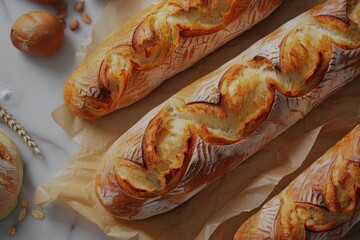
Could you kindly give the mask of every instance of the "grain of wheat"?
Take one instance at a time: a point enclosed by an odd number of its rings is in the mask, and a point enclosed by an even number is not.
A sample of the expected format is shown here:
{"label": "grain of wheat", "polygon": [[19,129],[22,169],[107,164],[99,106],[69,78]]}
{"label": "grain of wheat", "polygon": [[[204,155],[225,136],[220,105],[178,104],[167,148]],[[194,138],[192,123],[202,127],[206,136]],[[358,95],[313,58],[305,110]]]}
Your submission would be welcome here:
{"label": "grain of wheat", "polygon": [[16,227],[13,225],[11,225],[8,230],[8,234],[11,236],[15,235],[16,233]]}
{"label": "grain of wheat", "polygon": [[74,31],[78,29],[80,25],[78,20],[74,19],[70,21],[69,27],[71,31]]}
{"label": "grain of wheat", "polygon": [[76,2],[75,6],[75,10],[79,12],[82,12],[84,8],[85,3],[84,0],[79,0],[81,1]]}
{"label": "grain of wheat", "polygon": [[28,206],[28,200],[25,198],[23,198],[21,202],[21,206],[24,208],[27,208]]}
{"label": "grain of wheat", "polygon": [[27,212],[26,208],[22,208],[19,214],[18,219],[19,222],[23,220],[25,217]]}
{"label": "grain of wheat", "polygon": [[41,155],[41,152],[37,144],[34,139],[30,136],[21,124],[8,112],[3,108],[0,105],[0,119],[10,127],[33,151],[38,154]]}
{"label": "grain of wheat", "polygon": [[42,212],[44,211],[38,210],[31,210],[31,215],[35,218],[41,220],[45,217],[44,213]]}
{"label": "grain of wheat", "polygon": [[81,17],[84,23],[89,24],[91,23],[91,19],[90,15],[86,12],[82,12],[81,15]]}

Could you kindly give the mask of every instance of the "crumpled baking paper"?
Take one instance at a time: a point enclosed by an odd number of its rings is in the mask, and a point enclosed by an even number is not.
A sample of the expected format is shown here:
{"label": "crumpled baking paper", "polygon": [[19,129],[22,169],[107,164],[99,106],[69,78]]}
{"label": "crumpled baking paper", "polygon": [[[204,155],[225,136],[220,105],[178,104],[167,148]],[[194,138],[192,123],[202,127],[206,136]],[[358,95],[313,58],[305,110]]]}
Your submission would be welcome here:
{"label": "crumpled baking paper", "polygon": [[[88,220],[99,226],[110,239],[124,240],[145,239],[232,239],[239,226],[263,203],[279,192],[302,171],[351,130],[360,120],[360,79],[356,79],[324,102],[307,116],[227,175],[211,184],[190,200],[169,212],[143,220],[130,221],[117,219],[108,214],[95,197],[93,176],[100,161],[111,144],[146,113],[186,85],[220,66],[243,51],[253,43],[289,20],[323,1],[306,1],[288,0],[272,15],[249,31],[224,46],[189,69],[168,80],[146,98],[134,104],[95,121],[88,121],[75,117],[62,105],[53,112],[53,119],[79,143],[79,150],[58,174],[36,189],[36,204],[45,204],[58,199],[66,203]],[[92,32],[91,37],[82,44],[76,56],[79,63],[88,55],[119,25],[138,11],[151,3],[145,0],[112,0],[107,6]],[[347,237],[356,240],[357,233],[350,232]]]}

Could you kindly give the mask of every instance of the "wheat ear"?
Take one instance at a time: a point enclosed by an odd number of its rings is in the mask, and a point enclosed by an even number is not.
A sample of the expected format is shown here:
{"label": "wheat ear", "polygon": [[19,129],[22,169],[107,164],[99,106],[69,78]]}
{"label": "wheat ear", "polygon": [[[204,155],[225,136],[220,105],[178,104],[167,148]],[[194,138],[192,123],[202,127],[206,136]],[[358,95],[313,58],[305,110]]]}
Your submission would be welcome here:
{"label": "wheat ear", "polygon": [[41,152],[37,144],[34,139],[33,139],[19,122],[6,110],[0,106],[0,119],[10,127],[26,144],[37,154],[41,155]]}

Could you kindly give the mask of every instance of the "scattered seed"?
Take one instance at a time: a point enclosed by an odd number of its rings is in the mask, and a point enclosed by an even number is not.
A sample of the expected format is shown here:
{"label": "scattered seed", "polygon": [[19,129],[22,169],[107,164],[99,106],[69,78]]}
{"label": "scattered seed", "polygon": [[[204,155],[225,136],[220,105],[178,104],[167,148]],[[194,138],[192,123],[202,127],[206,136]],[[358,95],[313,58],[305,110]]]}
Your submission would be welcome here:
{"label": "scattered seed", "polygon": [[79,12],[82,12],[84,8],[85,2],[84,4],[84,0],[79,0],[81,1],[76,2],[75,6],[75,10]]}
{"label": "scattered seed", "polygon": [[60,11],[59,9],[56,15],[57,18],[62,20],[66,17],[67,13],[67,9],[61,9]]}
{"label": "scattered seed", "polygon": [[67,3],[63,0],[58,0],[60,1],[56,1],[53,5],[54,8],[58,10],[62,10],[67,8]]}
{"label": "scattered seed", "polygon": [[8,234],[11,236],[15,235],[16,233],[16,227],[13,225],[11,225],[8,230]]}
{"label": "scattered seed", "polygon": [[79,22],[76,20],[74,19],[70,22],[69,27],[71,31],[74,31],[79,28]]}
{"label": "scattered seed", "polygon": [[18,216],[18,220],[19,222],[23,220],[25,218],[26,214],[27,213],[26,208],[22,208]]}
{"label": "scattered seed", "polygon": [[31,210],[31,215],[35,218],[40,220],[44,218],[45,217],[43,211],[39,210]]}
{"label": "scattered seed", "polygon": [[83,12],[81,15],[82,19],[86,24],[90,24],[91,23],[91,19],[88,13],[87,12]]}
{"label": "scattered seed", "polygon": [[22,198],[21,205],[23,208],[27,208],[28,206],[28,201],[25,197],[23,200]]}

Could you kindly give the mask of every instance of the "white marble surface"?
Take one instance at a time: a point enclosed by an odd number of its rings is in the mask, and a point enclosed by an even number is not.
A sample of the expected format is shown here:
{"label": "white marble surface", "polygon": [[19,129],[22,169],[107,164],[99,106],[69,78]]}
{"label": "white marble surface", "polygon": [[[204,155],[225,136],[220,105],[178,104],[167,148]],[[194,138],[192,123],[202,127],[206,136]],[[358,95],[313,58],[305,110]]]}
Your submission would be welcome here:
{"label": "white marble surface", "polygon": [[[65,29],[65,41],[60,51],[55,56],[48,58],[40,58],[28,56],[20,52],[12,46],[9,36],[10,29],[13,21],[19,16],[31,10],[47,10],[55,12],[52,7],[37,4],[29,0],[0,0],[0,88],[10,88],[14,93],[8,102],[1,101],[1,105],[9,110],[25,127],[32,134],[39,144],[44,155],[43,159],[36,156],[23,144],[21,140],[8,129],[4,124],[0,123],[0,128],[8,133],[18,146],[24,161],[24,185],[20,196],[28,198],[33,208],[33,197],[36,186],[42,184],[61,169],[69,158],[75,153],[78,147],[52,119],[50,114],[58,106],[62,104],[62,89],[67,77],[75,67],[75,60],[74,53],[79,44],[86,39],[90,32],[92,25],[88,26],[82,23],[80,30],[75,32]],[[9,225],[16,223],[19,207],[5,220],[0,221],[0,239],[40,240],[45,239],[61,240],[76,239],[106,239],[105,235],[94,225],[88,222],[68,207],[57,204],[50,204],[42,208],[46,216],[46,220],[39,221],[28,215],[17,227],[17,234],[13,237],[8,237],[7,232]],[[106,0],[92,0],[87,2],[86,9],[92,17],[94,23],[100,15],[107,2]],[[67,0],[70,6],[67,20],[81,17],[73,9],[74,0]]]}

